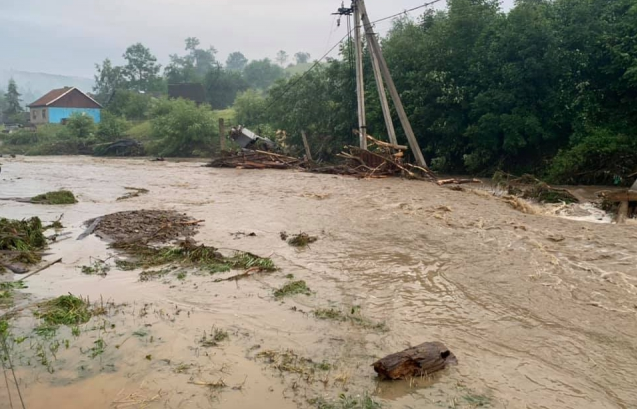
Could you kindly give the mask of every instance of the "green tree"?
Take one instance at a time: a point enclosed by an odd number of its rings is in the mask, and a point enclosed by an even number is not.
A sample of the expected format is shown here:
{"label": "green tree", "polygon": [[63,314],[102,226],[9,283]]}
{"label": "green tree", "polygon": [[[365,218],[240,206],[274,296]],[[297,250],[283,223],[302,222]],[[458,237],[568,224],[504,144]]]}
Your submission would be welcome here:
{"label": "green tree", "polygon": [[4,103],[5,107],[3,112],[6,122],[23,123],[22,114],[24,110],[21,104],[20,94],[17,87],[16,82],[11,78],[8,83],[7,91],[4,95],[5,99]]}
{"label": "green tree", "polygon": [[265,123],[266,119],[265,115],[266,101],[261,92],[253,89],[249,89],[238,94],[234,103],[233,107],[236,113],[235,119],[238,124],[250,127],[250,126],[255,127]]}
{"label": "green tree", "polygon": [[295,59],[297,64],[304,64],[308,63],[311,57],[311,56],[309,53],[305,52],[297,52],[294,56]]}
{"label": "green tree", "polygon": [[260,89],[266,89],[272,85],[275,81],[284,77],[285,73],[283,69],[266,58],[262,60],[255,60],[248,63],[244,70],[243,75],[250,87]]}
{"label": "green tree", "polygon": [[91,137],[95,135],[96,129],[96,125],[92,117],[83,113],[78,113],[76,112],[71,115],[66,124],[66,128],[70,137],[82,139],[86,139]]}
{"label": "green tree", "polygon": [[283,50],[281,50],[277,53],[276,60],[279,64],[279,65],[284,66],[286,62],[287,62],[289,57],[287,52]]}
{"label": "green tree", "polygon": [[226,69],[234,71],[243,71],[246,66],[248,62],[247,58],[240,52],[234,52],[228,55],[226,62]]}
{"label": "green tree", "polygon": [[142,120],[147,118],[151,107],[151,98],[149,95],[130,90],[118,89],[111,95],[105,107],[111,113],[129,120]]}
{"label": "green tree", "polygon": [[188,157],[198,152],[207,151],[214,137],[218,136],[218,124],[209,106],[205,105],[197,106],[194,102],[182,99],[171,100],[162,99],[157,102],[152,111],[151,125],[154,142],[150,148],[150,152],[163,156],[169,156]]}
{"label": "green tree", "polygon": [[224,109],[232,105],[238,93],[245,90],[249,87],[246,81],[238,71],[225,70],[218,66],[219,68],[209,70],[205,77],[204,84],[207,101],[213,109]]}
{"label": "green tree", "polygon": [[101,66],[95,63],[96,73],[94,76],[95,83],[93,90],[99,103],[106,103],[117,89],[121,89],[125,87],[124,71],[122,67],[113,66],[110,59],[105,59]]}
{"label": "green tree", "polygon": [[179,56],[175,54],[169,56],[170,62],[165,69],[165,75],[169,83],[174,84],[179,83],[198,82],[202,82],[206,73],[219,65],[216,59],[216,50],[213,46],[206,49],[199,48],[200,42],[196,37],[190,37],[185,40],[187,54],[183,56]]}
{"label": "green tree", "polygon": [[158,75],[161,67],[157,62],[156,58],[147,47],[140,43],[137,43],[128,47],[123,55],[127,63],[123,68],[123,75],[126,81],[128,89],[145,92],[156,91],[161,88],[161,81]]}

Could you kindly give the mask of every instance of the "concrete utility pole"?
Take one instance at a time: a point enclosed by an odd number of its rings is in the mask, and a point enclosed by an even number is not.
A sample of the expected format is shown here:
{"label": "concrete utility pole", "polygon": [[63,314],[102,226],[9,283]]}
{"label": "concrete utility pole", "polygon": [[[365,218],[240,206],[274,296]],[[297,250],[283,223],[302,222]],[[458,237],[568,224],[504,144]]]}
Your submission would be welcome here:
{"label": "concrete utility pole", "polygon": [[[377,56],[373,52],[371,57],[374,74],[382,110],[390,142],[395,145],[398,144],[389,106],[380,68]],[[367,37],[374,34],[367,33]],[[368,39],[368,43],[371,41]]]}
{"label": "concrete utility pole", "polygon": [[381,73],[386,83],[396,109],[403,128],[406,134],[411,149],[419,166],[427,167],[427,165],[418,143],[406,113],[399,94],[396,88],[387,64],[382,53],[378,40],[376,37],[365,6],[364,0],[355,0],[356,11],[361,13],[357,15],[362,19],[367,36],[370,50],[372,54],[376,57],[379,64]]}
{"label": "concrete utility pole", "polygon": [[359,5],[360,0],[353,0],[353,8],[355,24],[354,25],[354,34],[356,58],[356,72],[357,88],[358,114],[360,145],[360,149],[367,149],[365,102],[364,92],[363,63],[363,49],[361,33],[361,9]]}

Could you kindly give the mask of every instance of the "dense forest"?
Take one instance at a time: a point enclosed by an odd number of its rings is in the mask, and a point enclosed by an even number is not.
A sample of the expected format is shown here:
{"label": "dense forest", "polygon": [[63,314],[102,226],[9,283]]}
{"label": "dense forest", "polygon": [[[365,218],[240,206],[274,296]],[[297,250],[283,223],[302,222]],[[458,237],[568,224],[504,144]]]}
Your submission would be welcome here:
{"label": "dense forest", "polygon": [[[510,11],[502,10],[497,0],[447,0],[447,9],[382,22],[393,24],[381,41],[383,51],[426,159],[432,168],[441,172],[488,175],[498,170],[519,174],[531,172],[552,182],[627,184],[637,171],[637,0],[518,0]],[[125,66],[114,66],[109,59],[96,66],[94,95],[107,108],[101,125],[88,133],[103,141],[123,137],[150,137],[150,152],[168,156],[208,154],[210,138],[216,136],[215,119],[224,117],[234,124],[243,124],[275,139],[292,152],[301,152],[300,130],[306,130],[316,157],[329,161],[346,144],[355,144],[356,110],[355,81],[352,43],[347,38],[340,43],[340,57],[309,63],[311,55],[299,51],[292,58],[283,50],[273,59],[249,61],[240,51],[230,54],[224,64],[218,60],[214,47],[202,48],[197,38],[187,38],[183,55],[171,55],[169,64],[162,68],[150,50],[141,44],[134,44],[124,52]],[[366,51],[365,64],[368,132],[384,140],[386,132],[369,58]],[[168,83],[199,82],[204,86],[208,107],[164,99]],[[406,142],[399,127],[399,141]]]}

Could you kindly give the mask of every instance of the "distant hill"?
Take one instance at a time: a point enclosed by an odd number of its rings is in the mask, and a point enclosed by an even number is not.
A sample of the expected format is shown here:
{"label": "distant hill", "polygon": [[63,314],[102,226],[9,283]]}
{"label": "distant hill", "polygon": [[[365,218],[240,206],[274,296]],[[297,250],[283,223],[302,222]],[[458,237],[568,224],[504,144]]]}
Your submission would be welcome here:
{"label": "distant hill", "polygon": [[5,93],[8,81],[12,78],[15,80],[18,87],[18,91],[22,94],[21,98],[24,106],[28,105],[52,89],[68,86],[76,87],[85,92],[91,92],[94,84],[94,80],[90,78],[76,77],[50,74],[11,70],[4,70],[0,69],[0,90]]}

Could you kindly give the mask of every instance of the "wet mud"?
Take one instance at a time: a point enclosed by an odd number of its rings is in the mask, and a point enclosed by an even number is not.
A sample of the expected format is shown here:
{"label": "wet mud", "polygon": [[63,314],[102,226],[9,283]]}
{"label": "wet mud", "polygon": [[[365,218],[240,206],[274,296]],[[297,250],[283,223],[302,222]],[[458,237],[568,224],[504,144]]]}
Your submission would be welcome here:
{"label": "wet mud", "polygon": [[[0,312],[13,311],[9,349],[27,408],[251,408],[344,407],[340,395],[354,398],[367,394],[385,408],[631,408],[637,406],[637,240],[635,226],[592,223],[579,216],[557,217],[560,210],[524,214],[488,192],[454,191],[425,182],[394,179],[363,180],[290,171],[213,169],[196,162],[157,162],[70,157],[16,158],[4,161],[0,182],[0,197],[29,197],[43,191],[72,189],[80,203],[64,207],[0,201],[0,216],[18,219],[39,216],[46,224],[64,214],[62,222],[72,238],[51,244],[45,262],[61,257],[63,261],[28,279],[12,304]],[[239,250],[271,258],[279,270],[257,273],[238,280],[218,280],[243,271],[205,272],[174,265],[146,280],[140,280],[141,269],[123,272],[113,262],[121,255],[95,234],[78,241],[88,219],[142,208],[187,214],[188,220],[202,220],[193,239],[224,251]],[[370,365],[381,357],[427,341],[443,341],[459,362],[429,377],[380,383]],[[77,328],[60,325],[53,335],[34,314],[36,302],[67,294],[81,295],[105,311]],[[300,249],[279,238],[281,231],[310,233],[319,239]],[[17,389],[0,382],[0,407],[18,407]],[[83,274],[80,268],[97,259],[112,263],[106,276]],[[274,292],[295,281],[303,281],[309,290],[278,298]],[[122,201],[126,185],[149,189],[149,193]],[[15,279],[11,273],[0,275],[1,282]]]}

